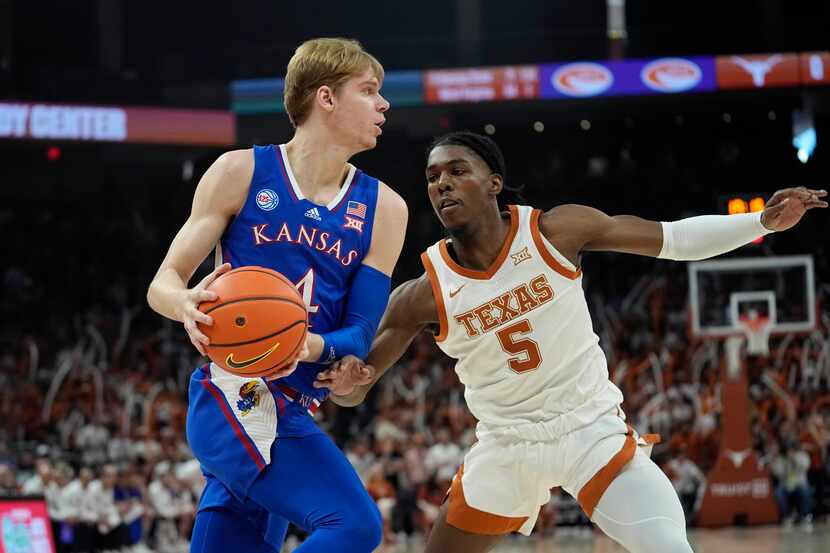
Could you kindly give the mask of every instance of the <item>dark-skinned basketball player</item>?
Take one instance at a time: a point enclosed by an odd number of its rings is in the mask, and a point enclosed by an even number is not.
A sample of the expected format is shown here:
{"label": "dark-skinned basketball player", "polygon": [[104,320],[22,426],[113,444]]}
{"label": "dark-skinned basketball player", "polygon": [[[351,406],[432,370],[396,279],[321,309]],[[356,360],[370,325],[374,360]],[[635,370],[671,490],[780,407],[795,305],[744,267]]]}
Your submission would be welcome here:
{"label": "dark-skinned basketball player", "polygon": [[368,390],[403,353],[418,333],[433,328],[438,346],[457,361],[455,369],[464,386],[467,405],[477,420],[477,442],[467,453],[427,542],[427,553],[480,553],[492,547],[503,535],[516,531],[529,535],[552,487],[560,486],[576,498],[589,517],[610,537],[634,553],[690,552],[682,508],[672,484],[645,452],[647,443],[625,421],[620,390],[608,379],[606,360],[593,329],[581,282],[580,254],[585,251],[612,251],[678,260],[700,260],[728,252],[762,235],[794,226],[810,208],[827,208],[826,191],[792,188],[775,192],[763,212],[728,216],[709,215],[662,223],[633,216],[611,216],[584,205],[562,205],[545,212],[525,206],[500,207],[499,197],[505,185],[505,164],[498,146],[489,138],[464,131],[439,138],[429,147],[426,171],[427,190],[432,206],[450,237],[431,246],[422,256],[425,273],[394,290],[365,365],[352,356],[318,376],[317,386],[336,386],[340,394],[331,399],[344,406],[360,404]]}

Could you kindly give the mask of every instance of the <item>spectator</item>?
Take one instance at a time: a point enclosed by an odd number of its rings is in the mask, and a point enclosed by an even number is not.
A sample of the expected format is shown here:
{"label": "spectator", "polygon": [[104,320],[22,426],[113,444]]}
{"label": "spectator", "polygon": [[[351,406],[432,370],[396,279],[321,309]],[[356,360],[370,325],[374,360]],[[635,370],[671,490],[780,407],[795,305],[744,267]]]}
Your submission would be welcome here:
{"label": "spectator", "polygon": [[67,500],[66,489],[74,477],[74,470],[67,463],[59,463],[54,468],[51,479],[44,493],[50,518],[52,523],[52,529],[58,553],[71,551],[74,543],[74,527],[76,522],[71,506]]}
{"label": "spectator", "polygon": [[773,488],[777,489],[779,485],[783,480],[784,476],[786,460],[782,454],[778,440],[774,438],[770,438],[766,443],[764,455],[759,458],[759,465],[761,469],[769,470]]}
{"label": "spectator", "polygon": [[425,465],[430,474],[435,474],[438,480],[450,481],[455,474],[463,459],[463,453],[459,445],[450,441],[450,434],[447,429],[443,428],[436,433],[437,442],[429,448],[425,460]]}
{"label": "spectator", "polygon": [[175,471],[176,476],[185,486],[191,493],[197,504],[206,484],[205,478],[200,465],[199,461],[191,457],[177,465]]}
{"label": "spectator", "polygon": [[438,483],[434,478],[430,478],[427,482],[418,487],[417,502],[418,512],[416,516],[419,528],[423,535],[428,535],[433,525],[439,514],[441,505],[445,499],[448,488],[443,485],[447,482]]}
{"label": "spectator", "polygon": [[98,420],[91,420],[76,433],[75,440],[76,447],[82,451],[82,461],[87,466],[95,466],[107,462],[107,448],[110,435],[106,426]]}
{"label": "spectator", "polygon": [[38,458],[35,464],[35,474],[25,481],[22,487],[22,492],[24,496],[44,495],[46,487],[51,478],[51,473],[52,469],[50,461],[45,458]]}
{"label": "spectator", "polygon": [[399,441],[404,440],[406,436],[405,432],[400,428],[396,421],[396,415],[394,410],[388,405],[383,405],[380,410],[374,421],[374,437],[377,442],[389,438]]}
{"label": "spectator", "polygon": [[404,460],[399,448],[398,442],[390,438],[386,438],[376,443],[376,448],[377,462],[382,468],[386,479],[393,485],[395,489],[399,489],[405,485],[406,481]]}
{"label": "spectator", "polygon": [[133,445],[128,432],[125,428],[121,427],[115,432],[115,425],[111,425],[109,432],[112,437],[108,442],[107,447],[107,451],[108,461],[117,464],[121,464],[132,460],[133,449]]}
{"label": "spectator", "polygon": [[827,512],[827,496],[830,490],[827,490],[827,481],[825,470],[828,461],[827,452],[830,441],[830,433],[821,414],[816,412],[811,414],[807,418],[807,422],[801,435],[801,442],[806,452],[810,455],[811,463],[808,475],[808,481],[814,492],[814,508],[816,516],[821,516]]}
{"label": "spectator", "polygon": [[705,477],[700,469],[686,454],[686,446],[680,446],[673,458],[669,460],[665,467],[670,479],[678,494],[688,524],[692,524],[696,513],[696,509],[699,496],[705,485]]}
{"label": "spectator", "polygon": [[383,463],[378,462],[370,469],[368,481],[366,483],[366,487],[369,494],[376,502],[384,523],[384,541],[388,543],[396,541],[390,524],[392,511],[396,503],[396,490],[386,477]]}
{"label": "spectator", "polygon": [[155,461],[161,455],[162,449],[160,443],[151,436],[147,426],[141,426],[135,429],[132,444],[132,451],[131,458],[136,459],[141,459],[149,463]]}
{"label": "spectator", "polygon": [[97,522],[97,515],[94,503],[89,494],[89,488],[94,478],[94,474],[91,469],[84,467],[78,473],[78,477],[69,484],[64,490],[64,502],[67,519],[76,521],[74,529],[74,543],[76,551],[87,552],[96,552],[98,543],[96,526]]}
{"label": "spectator", "polygon": [[151,483],[148,489],[150,503],[158,518],[155,531],[155,549],[161,552],[180,550],[187,545],[186,538],[191,530],[195,514],[195,507],[191,493],[176,477],[170,462],[164,461],[155,466],[154,472],[155,479]]}
{"label": "spectator", "polygon": [[121,474],[114,492],[115,503],[122,521],[125,527],[124,536],[124,545],[132,547],[140,543],[143,536],[143,516],[146,511],[146,503],[143,491],[144,486],[141,476],[133,466],[128,466]]}
{"label": "spectator", "polygon": [[126,544],[125,534],[126,528],[122,522],[121,516],[115,502],[115,487],[118,482],[118,470],[113,464],[107,464],[102,467],[99,479],[90,483],[87,492],[87,501],[91,502],[91,510],[94,514],[98,536],[97,542],[105,549],[117,549]]}
{"label": "spectator", "polygon": [[369,472],[375,462],[375,454],[369,449],[368,439],[365,437],[360,437],[346,447],[346,455],[362,482],[366,485],[369,476]]}
{"label": "spectator", "polygon": [[21,494],[21,489],[16,480],[13,467],[7,464],[0,464],[0,497],[14,497]]}
{"label": "spectator", "polygon": [[772,469],[779,474],[779,484],[775,491],[776,498],[782,518],[787,525],[792,524],[795,518],[793,507],[797,510],[798,516],[805,527],[812,527],[812,491],[809,486],[807,475],[810,465],[810,456],[803,449],[797,441],[786,445],[782,449],[782,455],[779,459],[777,469]]}
{"label": "spectator", "polygon": [[428,479],[429,475],[426,464],[427,451],[426,444],[426,437],[421,431],[413,434],[410,440],[409,445],[404,453],[405,473],[409,484],[411,488],[416,489]]}

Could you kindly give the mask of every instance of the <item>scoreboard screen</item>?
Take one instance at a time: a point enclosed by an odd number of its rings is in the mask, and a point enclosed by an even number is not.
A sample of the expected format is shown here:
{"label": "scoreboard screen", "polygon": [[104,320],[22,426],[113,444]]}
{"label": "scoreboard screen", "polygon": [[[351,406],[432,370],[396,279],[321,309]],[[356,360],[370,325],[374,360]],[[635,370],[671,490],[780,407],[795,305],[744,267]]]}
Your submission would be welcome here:
{"label": "scoreboard screen", "polygon": [[0,503],[0,553],[55,553],[55,544],[45,501],[37,498],[1,498]]}

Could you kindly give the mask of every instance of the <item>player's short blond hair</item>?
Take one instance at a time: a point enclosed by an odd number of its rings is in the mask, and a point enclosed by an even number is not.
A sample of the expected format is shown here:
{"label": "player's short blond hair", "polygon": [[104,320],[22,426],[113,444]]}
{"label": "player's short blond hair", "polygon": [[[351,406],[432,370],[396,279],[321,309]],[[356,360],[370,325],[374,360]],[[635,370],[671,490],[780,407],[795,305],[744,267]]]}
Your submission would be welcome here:
{"label": "player's short blond hair", "polygon": [[284,104],[290,120],[295,128],[303,123],[310,113],[317,90],[320,86],[327,85],[335,91],[348,79],[367,70],[371,69],[381,84],[384,77],[384,69],[375,57],[365,51],[360,43],[356,40],[340,38],[319,38],[305,41],[297,48],[288,65],[284,86]]}

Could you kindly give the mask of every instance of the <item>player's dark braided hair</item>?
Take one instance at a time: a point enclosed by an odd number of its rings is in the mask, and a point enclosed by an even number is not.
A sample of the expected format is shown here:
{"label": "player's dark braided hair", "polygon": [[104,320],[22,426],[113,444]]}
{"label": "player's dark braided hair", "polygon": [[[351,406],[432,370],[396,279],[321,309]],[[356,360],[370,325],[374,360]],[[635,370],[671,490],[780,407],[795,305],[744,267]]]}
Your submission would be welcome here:
{"label": "player's dark braided hair", "polygon": [[477,154],[489,167],[492,172],[502,176],[503,188],[497,199],[500,210],[506,210],[507,204],[521,204],[525,202],[521,194],[522,186],[515,187],[507,184],[506,166],[503,154],[499,146],[489,137],[468,131],[457,131],[446,134],[435,139],[427,148],[426,157],[428,158],[433,149],[446,145],[456,145],[466,147]]}

